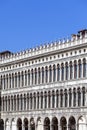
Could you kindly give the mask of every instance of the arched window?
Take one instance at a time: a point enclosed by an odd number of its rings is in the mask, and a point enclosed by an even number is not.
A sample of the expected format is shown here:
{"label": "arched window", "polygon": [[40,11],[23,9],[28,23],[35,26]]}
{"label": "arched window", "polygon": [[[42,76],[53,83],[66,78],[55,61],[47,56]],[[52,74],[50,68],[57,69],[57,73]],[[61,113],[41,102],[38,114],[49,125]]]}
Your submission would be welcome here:
{"label": "arched window", "polygon": [[75,60],[74,62],[74,77],[76,80],[77,76],[77,64]]}
{"label": "arched window", "polygon": [[64,64],[62,62],[61,67],[61,79],[63,82],[64,78]]}
{"label": "arched window", "polygon": [[42,66],[42,83],[44,83],[44,68]]}
{"label": "arched window", "polygon": [[15,73],[15,87],[17,87],[17,73]]}
{"label": "arched window", "polygon": [[17,110],[19,110],[19,95],[17,95]]}
{"label": "arched window", "polygon": [[80,79],[81,77],[82,69],[81,60],[79,60],[78,63],[78,72],[79,70],[78,75]]}
{"label": "arched window", "polygon": [[61,130],[67,130],[67,122],[65,117],[62,117],[60,120]]}
{"label": "arched window", "polygon": [[14,111],[16,111],[16,105],[17,107],[16,100],[16,96],[14,96]]}
{"label": "arched window", "polygon": [[71,107],[72,103],[71,105],[72,101],[72,93],[70,88],[69,90],[69,107]]}
{"label": "arched window", "polygon": [[69,123],[68,124],[69,130],[76,130],[76,121],[74,117],[72,115],[69,119]]}
{"label": "arched window", "polygon": [[40,106],[39,101],[39,93],[37,93],[37,109],[39,109],[39,104]]}
{"label": "arched window", "polygon": [[56,67],[57,66],[53,65],[53,82],[57,81],[56,80]]}
{"label": "arched window", "polygon": [[29,93],[27,93],[27,110],[29,110]]}
{"label": "arched window", "polygon": [[37,84],[37,69],[35,67],[35,84]]}
{"label": "arched window", "polygon": [[41,73],[40,75],[40,67],[38,70],[38,84],[40,84],[40,79],[41,81],[40,77]]}
{"label": "arched window", "polygon": [[41,92],[41,110],[43,107],[43,92]]}
{"label": "arched window", "polygon": [[67,96],[67,91],[66,88],[64,94],[65,92],[65,107],[67,107],[68,103],[67,105],[68,101],[68,97],[67,99],[68,94]]}
{"label": "arched window", "polygon": [[63,107],[63,90],[60,90],[60,107]]}
{"label": "arched window", "polygon": [[17,121],[17,128],[18,130],[22,130],[22,120],[19,118]]}
{"label": "arched window", "polygon": [[[20,110],[22,110],[23,108],[22,109],[23,105],[22,102],[24,101],[22,100],[22,95],[20,95],[20,99],[19,100],[20,100]],[[24,107],[25,107],[25,104],[24,104]],[[25,103],[25,102],[24,102]]]}
{"label": "arched window", "polygon": [[31,82],[33,86],[33,81],[34,73],[32,68],[31,73],[32,82],[31,80]]}
{"label": "arched window", "polygon": [[25,70],[25,86],[27,86],[27,72]]}
{"label": "arched window", "polygon": [[18,74],[18,87],[20,87],[20,71]]}
{"label": "arched window", "polygon": [[70,62],[70,79],[72,79],[73,72],[72,68],[73,70],[72,62]]}
{"label": "arched window", "polygon": [[57,81],[61,80],[60,79],[60,65],[58,63],[57,68]]}
{"label": "arched window", "polygon": [[14,74],[12,74],[12,88],[14,88]]}
{"label": "arched window", "polygon": [[44,97],[45,95],[44,99],[45,97],[45,108],[47,108],[47,92],[45,92]]}
{"label": "arched window", "polygon": [[57,89],[56,94],[56,106],[58,109],[58,98],[59,94]]}
{"label": "arched window", "polygon": [[32,109],[32,94],[30,94],[30,109]]}
{"label": "arched window", "polygon": [[56,107],[55,106],[55,95],[53,90],[52,92],[52,108]]}
{"label": "arched window", "polygon": [[26,95],[24,93],[24,110],[26,110]]}
{"label": "arched window", "polygon": [[[5,76],[4,74],[3,78],[3,80],[1,75],[1,88],[3,89],[5,89]],[[2,84],[3,84],[3,85],[2,86]],[[4,88],[2,88],[2,87],[3,87]]]}
{"label": "arched window", "polygon": [[83,87],[82,90],[82,106],[85,106],[85,101],[86,97],[85,92],[85,87]]}
{"label": "arched window", "polygon": [[78,106],[81,106],[81,95],[80,88],[77,89],[78,97]]}
{"label": "arched window", "polygon": [[49,69],[49,82],[53,81],[52,80],[52,68],[50,64]]}
{"label": "arched window", "polygon": [[65,69],[66,73],[65,77],[67,81],[68,79],[68,63],[66,61],[65,67],[66,71]]}
{"label": "arched window", "polygon": [[10,111],[10,97],[8,97],[8,111]]}
{"label": "arched window", "polygon": [[30,85],[30,70],[28,70],[28,85]]}
{"label": "arched window", "polygon": [[6,75],[6,85],[8,89],[8,75]]}
{"label": "arched window", "polygon": [[74,87],[73,94],[73,105],[75,108],[76,104],[76,89]]}
{"label": "arched window", "polygon": [[34,100],[34,109],[36,109],[36,93],[34,93],[34,98],[33,96]]}
{"label": "arched window", "polygon": [[11,74],[9,74],[9,88],[11,88]]}
{"label": "arched window", "polygon": [[28,130],[28,119],[26,117],[24,120],[24,127],[25,129],[23,130]]}
{"label": "arched window", "polygon": [[23,70],[21,74],[21,78],[22,82],[21,80],[22,84],[21,84],[23,88],[24,84],[24,77]]}
{"label": "arched window", "polygon": [[83,59],[83,77],[86,77],[86,59]]}
{"label": "arched window", "polygon": [[51,106],[51,103],[50,96],[51,98],[50,94],[50,90],[48,93],[48,108],[52,107]]}
{"label": "arched window", "polygon": [[47,84],[48,81],[48,67],[46,67],[45,70],[45,77],[46,75],[45,80]]}
{"label": "arched window", "polygon": [[47,116],[44,121],[44,130],[50,130],[50,120]]}

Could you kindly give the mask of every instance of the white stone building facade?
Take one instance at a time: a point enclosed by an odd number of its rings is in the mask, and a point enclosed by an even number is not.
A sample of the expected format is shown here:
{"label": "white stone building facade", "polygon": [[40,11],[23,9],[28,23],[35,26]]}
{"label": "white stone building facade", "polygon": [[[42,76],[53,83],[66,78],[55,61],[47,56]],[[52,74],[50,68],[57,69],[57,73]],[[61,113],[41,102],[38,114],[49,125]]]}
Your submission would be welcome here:
{"label": "white stone building facade", "polygon": [[0,130],[87,130],[87,29],[79,31],[76,35],[72,35],[71,39],[68,39],[56,42],[41,46],[28,50],[18,53],[14,54],[8,51],[0,53],[0,76],[1,98],[1,113],[0,126]]}

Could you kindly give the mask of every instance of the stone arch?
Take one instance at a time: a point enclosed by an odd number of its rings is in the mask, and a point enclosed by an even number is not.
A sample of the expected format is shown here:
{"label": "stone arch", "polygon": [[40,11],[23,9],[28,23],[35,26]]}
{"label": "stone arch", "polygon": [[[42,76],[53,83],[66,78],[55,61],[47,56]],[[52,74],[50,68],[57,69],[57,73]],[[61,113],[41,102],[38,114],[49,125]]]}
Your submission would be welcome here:
{"label": "stone arch", "polygon": [[34,118],[31,118],[30,121],[30,128],[31,130],[35,130],[35,123]]}
{"label": "stone arch", "polygon": [[21,118],[18,118],[17,123],[17,128],[18,130],[22,130],[22,122]]}
{"label": "stone arch", "polygon": [[0,119],[0,130],[4,130],[4,120],[2,119]]}
{"label": "stone arch", "polygon": [[24,130],[28,130],[28,119],[26,117],[24,120]]}
{"label": "stone arch", "polygon": [[52,130],[58,130],[58,119],[55,117],[53,117],[52,120]]}
{"label": "stone arch", "polygon": [[80,116],[78,120],[78,130],[87,130],[86,121],[86,119],[82,116]]}
{"label": "stone arch", "polygon": [[60,122],[61,130],[67,130],[67,122],[65,117],[61,117]]}
{"label": "stone arch", "polygon": [[72,115],[69,119],[68,126],[69,129],[72,130],[76,130],[76,121],[74,117]]}
{"label": "stone arch", "polygon": [[44,121],[44,130],[50,130],[50,120],[47,116]]}

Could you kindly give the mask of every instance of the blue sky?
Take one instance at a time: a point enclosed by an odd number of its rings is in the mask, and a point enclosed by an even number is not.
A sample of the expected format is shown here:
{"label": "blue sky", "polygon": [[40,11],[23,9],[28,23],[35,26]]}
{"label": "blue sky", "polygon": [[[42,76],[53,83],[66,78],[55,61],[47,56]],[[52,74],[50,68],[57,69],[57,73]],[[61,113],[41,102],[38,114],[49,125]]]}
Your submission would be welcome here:
{"label": "blue sky", "polygon": [[84,29],[87,28],[87,0],[0,0],[0,51],[9,50],[13,52],[18,52],[22,50],[28,49],[39,45],[42,44],[57,40],[71,35],[73,33],[77,33],[80,29]]}

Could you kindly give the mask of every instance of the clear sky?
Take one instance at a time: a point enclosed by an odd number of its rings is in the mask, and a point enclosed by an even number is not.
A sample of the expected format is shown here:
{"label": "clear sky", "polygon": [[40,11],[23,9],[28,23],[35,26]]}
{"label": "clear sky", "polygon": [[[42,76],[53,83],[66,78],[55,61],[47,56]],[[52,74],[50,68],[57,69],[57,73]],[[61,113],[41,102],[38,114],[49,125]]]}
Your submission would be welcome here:
{"label": "clear sky", "polygon": [[80,29],[84,29],[87,28],[87,0],[0,0],[0,51],[9,50],[13,52],[18,52],[22,50],[28,49],[39,45],[42,44],[57,40],[71,35],[73,33],[77,33]]}

